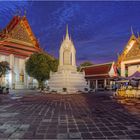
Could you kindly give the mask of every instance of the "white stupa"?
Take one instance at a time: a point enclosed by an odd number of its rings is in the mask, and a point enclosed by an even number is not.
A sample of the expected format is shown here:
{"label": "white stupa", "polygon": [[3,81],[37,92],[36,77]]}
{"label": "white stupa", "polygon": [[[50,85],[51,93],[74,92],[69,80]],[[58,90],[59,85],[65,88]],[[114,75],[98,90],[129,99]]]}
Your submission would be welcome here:
{"label": "white stupa", "polygon": [[82,72],[77,72],[76,61],[76,51],[73,43],[69,36],[68,31],[68,26],[66,29],[66,35],[62,42],[59,52],[59,62],[58,71],[56,72],[51,72],[50,75],[50,79],[48,85],[49,83],[50,91],[52,91],[63,92],[63,94],[65,89],[65,93],[71,93],[79,91],[84,91],[87,87],[87,83],[84,77],[85,77],[84,73]]}

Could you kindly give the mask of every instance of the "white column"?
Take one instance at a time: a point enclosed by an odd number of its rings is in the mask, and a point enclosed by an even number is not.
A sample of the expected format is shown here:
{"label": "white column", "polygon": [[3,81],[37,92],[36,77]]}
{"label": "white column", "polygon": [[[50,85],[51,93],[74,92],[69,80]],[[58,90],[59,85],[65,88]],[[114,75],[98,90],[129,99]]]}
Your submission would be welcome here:
{"label": "white column", "polygon": [[90,80],[87,80],[88,86],[89,89],[90,87]]}
{"label": "white column", "polygon": [[24,75],[24,87],[27,88],[27,76],[25,68],[25,66],[26,58],[24,61],[24,69],[23,67]]}
{"label": "white column", "polygon": [[125,77],[125,65],[122,61],[121,66],[121,76]]}
{"label": "white column", "polygon": [[107,85],[107,82],[105,78],[104,80],[104,87],[108,86]]}
{"label": "white column", "polygon": [[75,66],[76,66],[75,58],[76,52],[72,52],[72,65]]}
{"label": "white column", "polygon": [[76,52],[74,46],[71,46],[71,50],[72,60],[72,66],[76,66],[76,60],[75,57],[76,59],[75,55],[76,57]]}
{"label": "white column", "polygon": [[24,70],[24,84],[26,87],[27,89],[28,87],[28,74],[26,72],[25,65],[26,61],[30,58],[28,56],[26,59],[25,57]]}
{"label": "white column", "polygon": [[98,80],[96,80],[95,90],[96,89],[98,89]]}
{"label": "white column", "polygon": [[10,72],[9,76],[10,74],[9,80],[9,84],[10,88],[13,88],[13,85],[15,82],[14,67],[14,55],[12,54],[8,57],[10,58],[9,62],[11,70],[10,71]]}
{"label": "white column", "polygon": [[63,57],[63,53],[64,53],[62,49],[60,49],[59,54],[59,65],[61,66],[65,65],[63,64],[64,62]]}

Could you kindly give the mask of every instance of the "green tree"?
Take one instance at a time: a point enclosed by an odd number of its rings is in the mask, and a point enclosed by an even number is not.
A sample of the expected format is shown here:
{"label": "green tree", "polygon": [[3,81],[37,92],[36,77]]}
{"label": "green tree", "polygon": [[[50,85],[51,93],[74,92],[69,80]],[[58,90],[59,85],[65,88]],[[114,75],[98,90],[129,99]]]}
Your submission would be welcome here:
{"label": "green tree", "polygon": [[77,67],[77,70],[80,71],[81,67],[83,67],[93,65],[93,63],[88,61],[84,61],[86,62],[81,63],[79,67]]}
{"label": "green tree", "polygon": [[2,81],[1,80],[2,80],[2,76],[4,76],[10,71],[10,67],[8,62],[6,61],[1,61],[0,63],[0,86]]}
{"label": "green tree", "polygon": [[8,73],[10,69],[9,64],[7,61],[1,61],[0,64],[0,78]]}
{"label": "green tree", "polygon": [[39,87],[39,88],[43,89],[44,87],[44,82],[49,79],[50,71],[51,71],[55,72],[57,69],[58,63],[57,63],[58,61],[53,57],[45,53],[34,53],[34,55],[33,53],[27,61],[26,62],[26,66],[25,64],[26,71],[29,76],[34,78],[38,81]]}

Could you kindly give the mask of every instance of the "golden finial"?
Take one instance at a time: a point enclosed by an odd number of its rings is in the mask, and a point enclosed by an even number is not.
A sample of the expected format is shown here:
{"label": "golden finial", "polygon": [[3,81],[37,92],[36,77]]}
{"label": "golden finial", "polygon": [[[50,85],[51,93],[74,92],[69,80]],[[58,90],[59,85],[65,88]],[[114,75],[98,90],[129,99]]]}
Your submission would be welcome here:
{"label": "golden finial", "polygon": [[24,16],[26,16],[27,12],[28,11],[24,10]]}
{"label": "golden finial", "polygon": [[131,34],[133,35],[134,34],[132,26],[131,27]]}
{"label": "golden finial", "polygon": [[139,32],[137,31],[138,39],[139,37]]}
{"label": "golden finial", "polygon": [[8,34],[8,31],[6,27],[6,34]]}

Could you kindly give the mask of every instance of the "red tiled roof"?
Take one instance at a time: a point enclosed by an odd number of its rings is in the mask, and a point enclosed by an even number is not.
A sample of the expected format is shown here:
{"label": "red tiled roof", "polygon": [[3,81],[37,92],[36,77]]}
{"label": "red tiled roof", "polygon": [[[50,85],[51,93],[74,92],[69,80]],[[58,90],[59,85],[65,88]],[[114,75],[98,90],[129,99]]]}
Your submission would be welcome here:
{"label": "red tiled roof", "polygon": [[[14,16],[10,22],[0,33],[0,53],[8,55],[12,53],[12,54],[26,57],[30,56],[32,53],[37,52],[43,51],[39,46],[39,44],[32,31],[27,19],[26,20],[26,16],[21,17],[19,16]],[[23,44],[23,42],[19,40],[19,42],[14,42],[11,37],[10,34],[19,23],[20,25],[20,22],[22,22],[25,28],[29,33],[30,31],[30,35],[29,36],[31,37],[32,43],[33,46],[26,44],[29,43],[25,41]]]}
{"label": "red tiled roof", "polygon": [[7,33],[9,34],[16,26],[17,25],[21,22],[19,21],[23,21],[24,23],[24,24],[29,31],[32,37],[32,41],[34,42],[35,47],[39,48],[39,43],[31,29],[31,28],[26,17],[26,16],[21,17],[19,16],[14,16],[10,22],[6,27],[6,28],[3,29],[0,33],[0,39],[4,39],[6,37]]}
{"label": "red tiled roof", "polygon": [[6,36],[6,32],[9,32],[7,33],[11,32],[14,27],[18,24],[21,19],[20,16],[14,16],[10,22],[7,26],[7,27],[2,30],[2,32],[0,32],[0,38],[4,38]]}
{"label": "red tiled roof", "polygon": [[106,76],[104,75],[108,76],[108,72],[110,71],[112,64],[113,63],[107,63],[105,64],[95,65],[84,67],[82,68],[82,72],[84,69],[85,73],[85,77],[96,76],[94,77],[98,76],[96,77],[101,76]]}
{"label": "red tiled roof", "polygon": [[95,79],[99,79],[112,78],[108,75],[101,75],[97,76],[94,76],[84,77],[89,80],[92,79],[90,80]]}

